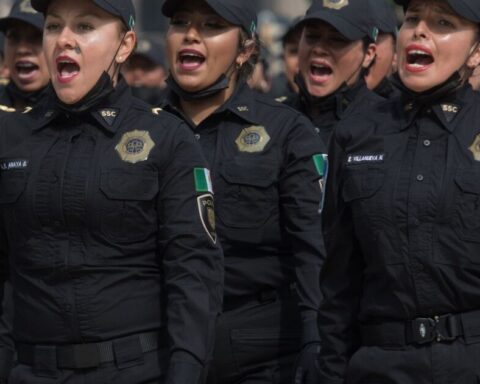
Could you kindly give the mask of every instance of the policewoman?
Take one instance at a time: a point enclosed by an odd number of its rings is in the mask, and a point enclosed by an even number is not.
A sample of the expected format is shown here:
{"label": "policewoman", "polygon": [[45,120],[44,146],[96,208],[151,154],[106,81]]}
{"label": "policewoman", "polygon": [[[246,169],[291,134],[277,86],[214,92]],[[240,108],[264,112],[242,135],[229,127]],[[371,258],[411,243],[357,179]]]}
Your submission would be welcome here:
{"label": "policewoman", "polygon": [[8,16],[0,19],[0,31],[5,34],[4,65],[8,70],[10,78],[8,84],[0,87],[0,111],[12,112],[16,109],[22,110],[27,107],[35,105],[41,98],[49,81],[49,74],[44,54],[42,48],[42,33],[44,21],[43,15],[32,8],[29,0],[16,0],[13,5]]}
{"label": "policewoman", "polygon": [[371,15],[374,24],[378,29],[379,32],[375,43],[376,47],[375,59],[365,72],[365,80],[367,87],[377,94],[384,98],[387,98],[396,96],[397,90],[391,82],[390,77],[395,70],[396,57],[395,55],[397,31],[397,19],[394,7],[389,0],[369,0]]}
{"label": "policewoman", "polygon": [[195,134],[209,163],[216,196],[217,232],[225,254],[225,289],[223,311],[217,326],[216,341],[209,382],[229,382],[290,383],[294,378],[294,365],[297,358],[298,383],[314,374],[314,366],[318,345],[317,312],[320,298],[319,285],[319,270],[324,256],[319,216],[326,165],[323,146],[308,120],[300,114],[251,90],[245,82],[254,65],[251,54],[259,49],[255,34],[256,16],[253,2],[236,0],[167,0],[161,10],[171,20],[166,37],[167,53],[171,74],[167,81],[168,93],[162,107],[181,117]]}
{"label": "policewoman", "polygon": [[131,0],[33,0],[33,8],[45,14],[44,49],[52,81],[50,98],[27,114],[5,114],[0,123],[0,252],[2,283],[7,277],[12,281],[15,315],[13,332],[19,363],[11,372],[8,384],[81,383],[199,383],[213,342],[214,321],[220,311],[223,274],[222,255],[214,228],[213,201],[209,172],[194,137],[179,119],[133,98],[123,79],[118,76],[119,68],[132,52],[136,39],[134,30],[135,13]]}
{"label": "policewoman", "polygon": [[327,144],[336,123],[347,114],[380,98],[367,89],[363,76],[367,68],[372,64],[375,57],[375,43],[378,31],[370,16],[368,0],[324,0],[313,2],[300,24],[304,28],[299,45],[299,73],[296,77],[296,81],[299,88],[299,94],[285,101],[285,103],[307,115],[315,126],[322,140]]}
{"label": "policewoman", "polygon": [[472,71],[480,62],[479,36],[480,4],[477,0],[413,0],[401,2],[406,9],[405,20],[399,32],[397,45],[399,97],[348,117],[337,126],[329,150],[331,169],[324,212],[324,223],[327,257],[321,277],[322,292],[325,296],[319,313],[322,342],[320,365],[323,383],[471,384],[480,381],[480,204],[480,98],[467,83]]}

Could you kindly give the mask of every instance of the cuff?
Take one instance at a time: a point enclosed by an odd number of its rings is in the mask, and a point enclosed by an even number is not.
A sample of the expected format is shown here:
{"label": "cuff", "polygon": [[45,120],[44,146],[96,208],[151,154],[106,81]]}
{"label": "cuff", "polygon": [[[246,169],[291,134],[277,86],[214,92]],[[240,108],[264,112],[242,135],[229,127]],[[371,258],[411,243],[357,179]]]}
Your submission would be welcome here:
{"label": "cuff", "polygon": [[203,365],[191,354],[185,351],[177,351],[171,356],[168,368],[166,384],[199,384],[201,380],[204,369]]}

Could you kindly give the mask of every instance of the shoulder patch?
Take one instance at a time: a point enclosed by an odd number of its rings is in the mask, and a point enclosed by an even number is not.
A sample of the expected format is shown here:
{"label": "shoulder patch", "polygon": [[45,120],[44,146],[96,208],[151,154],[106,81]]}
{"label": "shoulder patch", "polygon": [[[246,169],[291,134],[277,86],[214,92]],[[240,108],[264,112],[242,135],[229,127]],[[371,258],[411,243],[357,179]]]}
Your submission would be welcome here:
{"label": "shoulder patch", "polygon": [[197,202],[200,219],[205,230],[207,234],[210,238],[215,245],[217,241],[216,227],[215,222],[214,199],[211,194],[205,194],[197,197]]}

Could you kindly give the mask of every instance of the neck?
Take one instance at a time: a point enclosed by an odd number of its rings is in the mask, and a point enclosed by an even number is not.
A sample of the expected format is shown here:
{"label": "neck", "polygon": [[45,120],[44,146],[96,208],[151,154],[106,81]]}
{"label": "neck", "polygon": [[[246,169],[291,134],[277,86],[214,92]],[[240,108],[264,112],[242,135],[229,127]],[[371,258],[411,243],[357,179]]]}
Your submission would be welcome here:
{"label": "neck", "polygon": [[190,119],[196,125],[198,125],[212,114],[228,100],[232,95],[236,85],[236,81],[231,78],[229,87],[205,99],[193,100],[188,101],[180,98],[180,105],[181,109]]}

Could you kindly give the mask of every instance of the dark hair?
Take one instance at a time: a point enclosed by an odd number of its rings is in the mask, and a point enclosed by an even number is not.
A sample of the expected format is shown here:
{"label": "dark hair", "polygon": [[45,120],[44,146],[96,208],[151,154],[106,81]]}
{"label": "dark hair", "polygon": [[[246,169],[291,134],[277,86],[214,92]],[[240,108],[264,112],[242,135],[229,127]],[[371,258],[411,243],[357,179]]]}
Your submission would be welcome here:
{"label": "dark hair", "polygon": [[253,42],[254,46],[253,52],[249,59],[239,68],[238,76],[239,80],[247,80],[251,76],[260,57],[260,48],[261,48],[259,40],[258,35],[254,34],[255,35],[250,36],[242,29],[240,29],[239,44],[239,52],[243,51],[246,47],[247,43]]}

